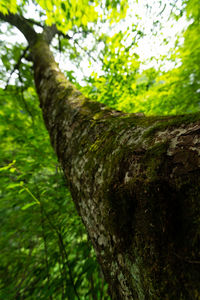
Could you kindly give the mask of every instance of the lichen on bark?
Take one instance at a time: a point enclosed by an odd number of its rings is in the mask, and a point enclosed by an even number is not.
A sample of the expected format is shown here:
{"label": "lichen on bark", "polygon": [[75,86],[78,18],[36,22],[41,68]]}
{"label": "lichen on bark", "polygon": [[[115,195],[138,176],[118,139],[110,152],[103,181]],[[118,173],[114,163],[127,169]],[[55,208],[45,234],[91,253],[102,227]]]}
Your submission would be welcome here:
{"label": "lichen on bark", "polygon": [[[199,154],[200,136],[200,118],[199,114],[185,116],[153,117],[148,117],[132,114],[127,114],[109,109],[102,104],[93,102],[81,95],[72,84],[67,82],[59,70],[45,42],[39,40],[37,47],[32,48],[34,60],[35,80],[46,125],[50,135],[52,144],[62,165],[73,199],[86,227],[109,285],[112,299],[146,299],[195,300],[200,299],[199,241],[200,227],[200,214],[199,210],[200,164]],[[42,52],[43,60],[38,59]]]}

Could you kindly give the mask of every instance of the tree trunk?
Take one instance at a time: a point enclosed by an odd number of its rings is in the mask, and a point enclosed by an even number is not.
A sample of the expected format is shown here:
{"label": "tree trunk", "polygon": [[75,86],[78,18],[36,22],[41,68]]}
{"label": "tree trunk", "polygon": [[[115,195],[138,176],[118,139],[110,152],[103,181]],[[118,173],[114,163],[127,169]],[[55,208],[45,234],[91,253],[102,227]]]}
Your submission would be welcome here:
{"label": "tree trunk", "polygon": [[200,299],[200,260],[199,255],[200,235],[200,195],[199,191],[200,183],[200,127],[199,114],[175,117],[145,117],[133,114],[126,114],[108,109],[102,104],[90,101],[82,95],[67,81],[59,70],[45,41],[39,40],[32,50],[34,61],[35,81],[47,129],[50,134],[51,142],[61,163],[75,204],[91,239],[109,287],[112,299],[144,299],[173,300],[181,299],[188,300]]}
{"label": "tree trunk", "polygon": [[51,141],[63,169],[74,202],[87,230],[94,247],[105,277],[108,283],[111,296],[113,300],[128,299],[151,300],[200,300],[200,294],[200,175],[200,114],[171,117],[145,117],[138,114],[127,114],[112,110],[102,104],[88,100],[68,82],[60,71],[47,44],[39,34],[36,43],[31,48],[34,65],[35,82],[40,101],[45,123],[50,135]]}

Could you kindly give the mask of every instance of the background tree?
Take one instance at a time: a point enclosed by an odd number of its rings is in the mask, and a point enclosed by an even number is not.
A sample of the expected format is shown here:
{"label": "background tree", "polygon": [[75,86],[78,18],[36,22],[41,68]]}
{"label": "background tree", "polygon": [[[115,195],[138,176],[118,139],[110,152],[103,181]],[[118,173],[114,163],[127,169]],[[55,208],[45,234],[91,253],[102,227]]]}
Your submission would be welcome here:
{"label": "background tree", "polygon": [[[35,20],[25,20],[26,8],[23,2],[17,9],[14,2],[2,2],[0,11],[14,13],[18,10],[18,16],[1,14],[1,18],[20,28],[29,42],[29,48],[22,49],[21,45],[16,45],[11,50],[8,44],[2,46],[4,68],[18,70],[20,87],[10,86],[7,79],[6,90],[2,91],[2,151],[3,157],[2,176],[2,250],[2,297],[9,299],[47,299],[90,299],[100,299],[107,298],[105,286],[79,219],[75,213],[57,164],[48,146],[48,137],[42,125],[30,71],[30,59],[34,61],[34,72],[36,84],[45,121],[75,203],[90,236],[110,289],[112,299],[199,299],[199,176],[199,114],[179,117],[143,117],[121,113],[86,99],[60,74],[47,45],[55,33],[59,35],[59,45],[54,48],[67,49],[71,59],[79,64],[82,54],[77,40],[95,33],[95,39],[106,46],[98,53],[98,47],[86,50],[87,56],[92,57],[92,52],[98,54],[102,63],[103,75],[88,78],[88,87],[81,87],[70,71],[67,75],[80,89],[93,98],[117,108],[121,106],[127,110],[158,114],[185,110],[189,112],[198,110],[198,48],[191,47],[193,58],[192,62],[185,53],[189,49],[187,39],[192,38],[190,32],[197,34],[199,15],[194,7],[197,3],[189,1],[187,5],[188,16],[193,20],[185,34],[185,43],[179,49],[182,65],[167,72],[158,71],[152,68],[139,73],[139,55],[129,52],[133,44],[126,47],[121,43],[125,35],[119,32],[112,37],[96,34],[89,21],[99,26],[94,2],[89,5],[84,2],[57,2],[56,7],[50,2],[38,1],[44,10],[40,10],[41,19],[47,14],[47,24],[51,25],[56,21],[57,28],[44,28],[43,35],[37,35],[32,26],[43,26]],[[122,18],[126,10],[126,3],[108,2],[101,5],[105,18]],[[185,90],[192,101],[179,100],[176,94],[178,86]],[[142,36],[141,31],[137,30],[136,36]],[[62,24],[67,15],[69,22]],[[172,105],[170,99],[178,99]],[[195,46],[198,41],[194,34]],[[164,97],[168,97],[168,101],[163,102]],[[152,101],[152,94],[157,101]]]}

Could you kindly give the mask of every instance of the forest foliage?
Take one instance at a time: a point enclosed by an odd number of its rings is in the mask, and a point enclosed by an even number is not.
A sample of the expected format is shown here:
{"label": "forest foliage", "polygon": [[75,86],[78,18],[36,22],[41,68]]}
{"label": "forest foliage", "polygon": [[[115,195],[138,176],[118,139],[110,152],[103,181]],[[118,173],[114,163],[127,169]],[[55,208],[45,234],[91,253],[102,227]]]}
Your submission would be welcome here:
{"label": "forest foliage", "polygon": [[[0,239],[0,299],[108,299],[107,287],[86,232],[72,202],[71,197],[64,180],[62,172],[51,147],[47,131],[44,126],[33,81],[32,63],[28,59],[27,45],[23,42],[12,42],[13,28],[2,21],[0,25],[1,40],[0,45],[2,63],[0,65],[0,180],[0,224],[1,228]],[[11,12],[30,17],[30,7],[35,9],[32,24],[38,31],[42,26],[56,24],[61,33],[53,41],[52,50],[56,55],[73,64],[75,68],[64,70],[65,74],[85,95],[94,100],[102,102],[116,109],[128,112],[141,112],[147,115],[181,114],[200,111],[200,8],[197,0],[177,1],[152,1],[160,4],[160,17],[156,19],[152,31],[152,35],[158,36],[164,25],[161,20],[168,4],[170,8],[169,19],[177,22],[181,18],[187,19],[188,26],[177,38],[174,46],[165,57],[160,57],[157,67],[144,67],[145,63],[135,49],[139,41],[145,38],[145,30],[141,31],[139,15],[136,22],[122,30],[129,10],[129,4],[127,0],[103,1],[92,0],[62,1],[39,0],[30,1],[0,0],[0,11],[4,14]],[[81,70],[81,62],[84,60],[90,61],[91,67],[98,65],[98,70],[93,69],[90,75],[85,75]],[[163,68],[169,61],[173,67],[169,69]],[[75,69],[82,73],[80,81]],[[164,36],[162,43],[168,43]],[[5,39],[5,33],[11,40]],[[121,28],[114,32],[115,27]],[[156,60],[151,56],[150,61]],[[150,0],[148,10],[152,4]]]}

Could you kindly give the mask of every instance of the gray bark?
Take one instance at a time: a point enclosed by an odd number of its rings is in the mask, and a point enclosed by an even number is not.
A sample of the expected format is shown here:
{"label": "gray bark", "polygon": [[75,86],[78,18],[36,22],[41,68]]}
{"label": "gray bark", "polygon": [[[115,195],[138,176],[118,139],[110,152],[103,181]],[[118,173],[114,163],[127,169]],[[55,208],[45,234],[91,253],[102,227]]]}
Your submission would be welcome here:
{"label": "gray bark", "polygon": [[200,114],[183,116],[155,117],[146,117],[135,114],[127,114],[110,109],[99,103],[93,102],[86,98],[70,83],[66,79],[59,69],[55,61],[47,43],[40,34],[31,49],[34,66],[35,82],[45,123],[50,135],[51,141],[63,169],[73,200],[89,234],[105,277],[108,283],[112,299],[168,300],[195,300],[200,299],[200,188]]}

